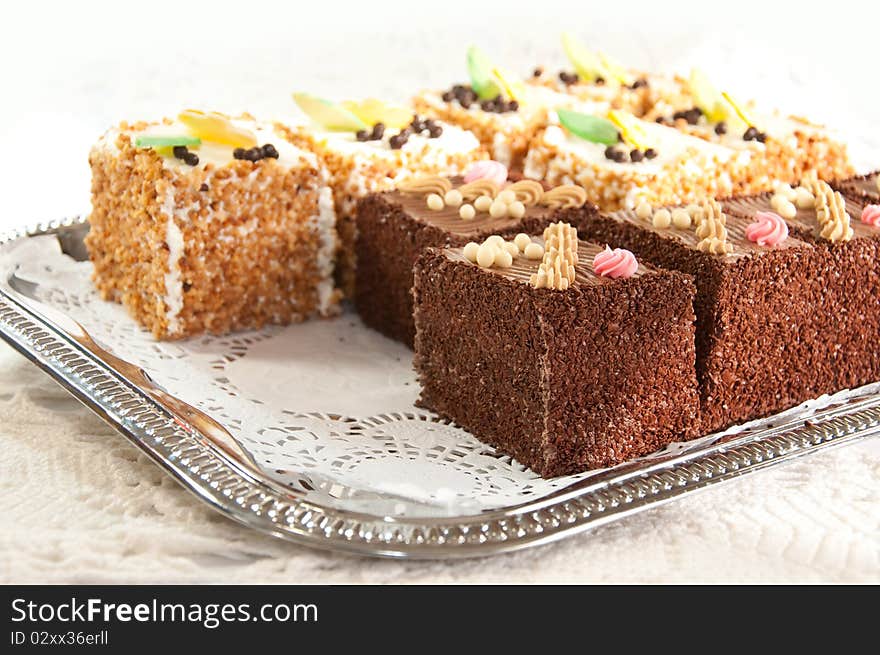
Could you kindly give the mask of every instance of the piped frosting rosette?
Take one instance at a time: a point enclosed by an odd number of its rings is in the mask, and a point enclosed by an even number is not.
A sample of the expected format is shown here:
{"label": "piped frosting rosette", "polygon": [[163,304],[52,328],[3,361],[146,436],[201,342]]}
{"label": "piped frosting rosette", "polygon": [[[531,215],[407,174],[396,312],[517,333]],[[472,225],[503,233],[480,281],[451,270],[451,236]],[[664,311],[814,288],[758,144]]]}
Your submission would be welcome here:
{"label": "piped frosting rosette", "polygon": [[601,251],[594,256],[593,265],[593,269],[595,274],[601,277],[607,277],[613,279],[628,278],[635,274],[638,268],[638,262],[633,253],[625,249],[619,248],[611,249],[607,244],[605,250]]}
{"label": "piped frosting rosette", "polygon": [[758,211],[755,216],[755,221],[747,226],[745,230],[745,235],[748,240],[761,246],[768,247],[774,247],[785,241],[788,237],[789,232],[788,227],[784,220],[777,214],[773,212]]}
{"label": "piped frosting rosette", "polygon": [[880,205],[874,204],[873,205],[869,205],[864,208],[861,215],[861,222],[872,226],[876,228],[880,228]]}
{"label": "piped frosting rosette", "polygon": [[483,160],[475,163],[464,173],[464,183],[470,183],[479,180],[490,180],[501,186],[506,182],[508,175],[508,171],[505,165],[497,161],[491,160]]}

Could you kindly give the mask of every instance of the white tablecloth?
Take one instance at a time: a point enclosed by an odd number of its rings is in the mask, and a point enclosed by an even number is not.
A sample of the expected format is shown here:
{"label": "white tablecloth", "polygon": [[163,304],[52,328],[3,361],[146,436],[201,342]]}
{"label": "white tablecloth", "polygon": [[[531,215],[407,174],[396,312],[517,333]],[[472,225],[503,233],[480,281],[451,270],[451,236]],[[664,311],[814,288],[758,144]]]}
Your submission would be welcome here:
{"label": "white tablecloth", "polygon": [[[6,184],[0,228],[85,210],[88,198],[87,147],[106,126],[119,120],[172,114],[185,105],[281,116],[292,112],[289,91],[303,88],[338,99],[368,95],[405,98],[407,90],[464,79],[463,52],[469,43],[479,43],[510,68],[525,71],[537,61],[561,67],[557,30],[568,28],[633,65],[681,70],[698,63],[735,90],[832,123],[861,138],[856,156],[870,166],[877,116],[876,63],[871,32],[879,22],[876,8],[838,2],[834,14],[813,18],[807,10],[776,9],[748,0],[730,6],[729,21],[701,2],[626,3],[626,14],[587,9],[588,5],[545,1],[527,10],[507,1],[430,7],[395,1],[383,12],[352,1],[283,9],[262,3],[216,3],[201,13],[186,4],[157,0],[146,13],[126,16],[117,3],[23,5],[11,10],[11,33],[0,45],[0,56],[6,64],[6,102],[0,106],[0,175]],[[208,510],[19,355],[0,344],[0,582],[661,582],[880,581],[880,444],[878,440],[817,455],[728,484],[548,547],[490,559],[444,563],[376,561],[313,551],[251,533]]]}

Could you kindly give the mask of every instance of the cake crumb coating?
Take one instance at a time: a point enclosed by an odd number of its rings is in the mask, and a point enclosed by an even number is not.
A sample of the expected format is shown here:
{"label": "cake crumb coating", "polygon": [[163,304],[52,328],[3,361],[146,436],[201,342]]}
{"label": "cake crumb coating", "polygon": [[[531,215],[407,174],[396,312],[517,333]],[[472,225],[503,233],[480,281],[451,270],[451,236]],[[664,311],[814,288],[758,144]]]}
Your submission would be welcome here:
{"label": "cake crumb coating", "polygon": [[295,165],[285,165],[272,158],[254,162],[235,159],[221,166],[210,163],[198,168],[172,164],[151,149],[135,147],[132,134],[151,124],[124,124],[108,133],[92,150],[89,159],[92,171],[92,210],[86,243],[94,267],[93,280],[103,299],[119,302],[158,339],[177,339],[204,333],[221,334],[243,329],[256,329],[270,323],[285,324],[301,321],[313,315],[329,316],[337,313],[340,294],[332,282],[333,253],[337,247],[331,194],[316,158],[306,151]]}

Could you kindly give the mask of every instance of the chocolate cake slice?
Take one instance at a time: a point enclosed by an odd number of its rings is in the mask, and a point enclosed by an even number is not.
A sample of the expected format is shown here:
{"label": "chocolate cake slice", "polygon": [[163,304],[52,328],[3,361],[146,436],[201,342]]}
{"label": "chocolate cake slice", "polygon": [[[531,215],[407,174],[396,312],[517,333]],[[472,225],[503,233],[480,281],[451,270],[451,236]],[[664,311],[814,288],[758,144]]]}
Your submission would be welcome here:
{"label": "chocolate cake slice", "polygon": [[[414,262],[424,248],[460,246],[496,234],[509,238],[519,233],[540,234],[553,220],[564,220],[577,226],[597,210],[586,202],[586,196],[575,187],[561,187],[545,192],[540,184],[531,180],[498,184],[485,179],[464,186],[462,178],[422,178],[411,183],[406,189],[371,195],[360,201],[357,212],[357,248],[358,272],[356,282],[355,305],[365,324],[413,348],[414,332],[412,291]],[[507,212],[491,208],[505,190],[516,197]],[[428,207],[428,199],[435,203],[435,210]],[[448,204],[443,198],[452,191]]]}
{"label": "chocolate cake slice", "polygon": [[[880,330],[880,224],[863,221],[863,213],[868,203],[880,201],[880,194],[869,176],[833,185],[843,192],[844,202],[840,204],[847,216],[837,224],[821,226],[815,206],[797,206],[793,217],[785,219],[792,231],[798,238],[813,244],[825,255],[826,265],[814,272],[814,285],[818,287],[812,309],[819,329],[813,348],[812,363],[824,383],[816,389],[822,393],[861,386],[880,379],[880,351],[876,343]],[[733,199],[725,203],[728,211],[750,219],[759,211],[774,211],[770,193],[756,196]],[[879,199],[872,201],[872,193]]]}
{"label": "chocolate cake slice", "polygon": [[700,387],[702,423],[704,434],[750,419],[766,416],[834,389],[825,361],[828,339],[837,329],[835,318],[815,311],[824,303],[823,277],[829,275],[830,263],[823,250],[799,238],[789,236],[774,246],[762,246],[747,239],[746,230],[754,220],[731,214],[725,202],[718,209],[726,215],[715,247],[711,238],[696,233],[703,207],[675,208],[653,211],[650,207],[599,215],[580,230],[586,238],[631,250],[645,262],[692,275],[696,284],[696,368]]}
{"label": "chocolate cake slice", "polygon": [[577,248],[578,262],[566,278],[566,290],[532,286],[543,262],[516,255],[508,268],[486,268],[469,260],[471,248],[427,249],[418,260],[415,269],[415,364],[422,386],[421,404],[458,423],[482,440],[546,477],[610,466],[654,451],[675,440],[684,440],[699,435],[699,405],[694,363],[693,282],[688,275],[632,263],[632,276],[624,280],[597,276],[591,264],[603,246],[581,242]]}
{"label": "chocolate cake slice", "polygon": [[843,180],[833,185],[850,198],[855,198],[863,200],[871,204],[880,204],[880,171],[876,171],[866,175],[857,176]]}

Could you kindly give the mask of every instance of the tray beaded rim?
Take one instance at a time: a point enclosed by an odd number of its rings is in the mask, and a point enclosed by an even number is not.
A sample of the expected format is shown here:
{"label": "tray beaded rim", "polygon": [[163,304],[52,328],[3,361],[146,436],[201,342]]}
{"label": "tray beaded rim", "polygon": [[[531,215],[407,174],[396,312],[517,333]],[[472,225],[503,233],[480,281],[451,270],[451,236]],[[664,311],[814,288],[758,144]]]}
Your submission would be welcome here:
{"label": "tray beaded rim", "polygon": [[[64,330],[0,289],[0,336],[101,417],[198,498],[226,516],[250,528],[308,546],[385,557],[428,559],[483,556],[552,542],[650,508],[688,494],[817,451],[880,434],[880,393],[863,399],[851,406],[832,407],[805,421],[801,419],[770,428],[722,439],[690,452],[634,467],[598,480],[587,479],[537,501],[463,517],[441,518],[395,518],[358,513],[319,505],[245,467],[218,448],[210,438],[167,406],[144,392],[138,384],[91,351],[83,347]],[[88,222],[83,216],[0,232],[0,246],[22,238],[62,232]]]}

